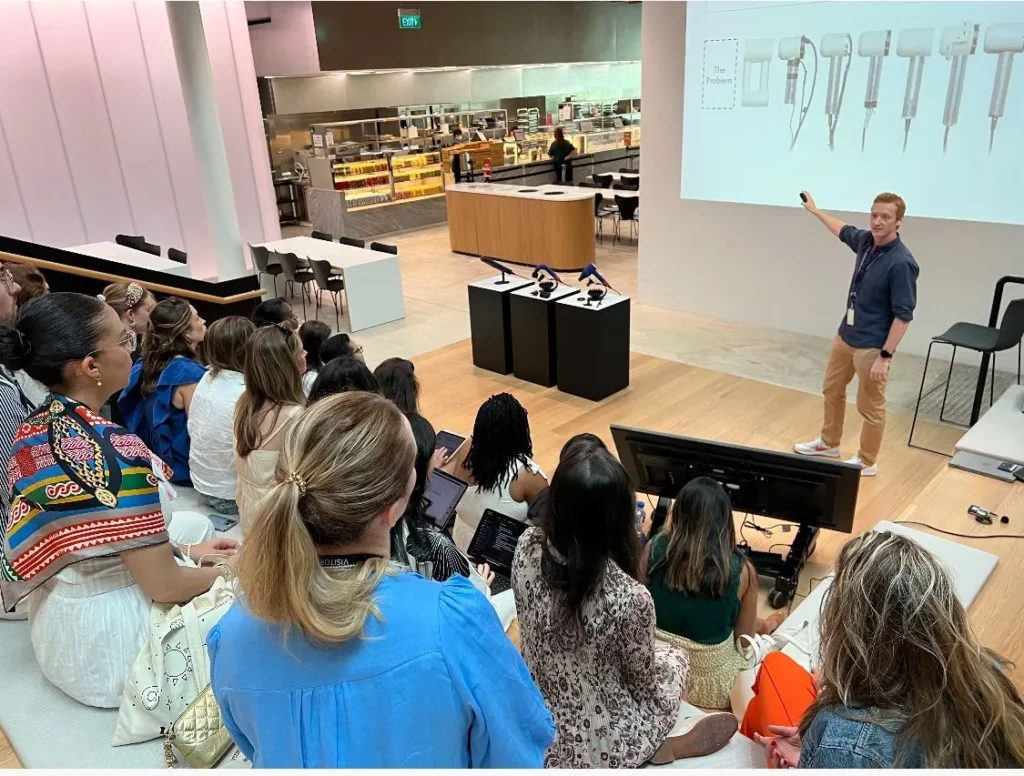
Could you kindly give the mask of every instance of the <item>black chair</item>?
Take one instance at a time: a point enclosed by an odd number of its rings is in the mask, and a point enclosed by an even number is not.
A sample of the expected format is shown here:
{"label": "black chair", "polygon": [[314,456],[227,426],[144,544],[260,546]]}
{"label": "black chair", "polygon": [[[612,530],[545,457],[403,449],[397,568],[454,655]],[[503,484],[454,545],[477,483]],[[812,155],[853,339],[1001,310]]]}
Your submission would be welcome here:
{"label": "black chair", "polygon": [[361,239],[344,236],[338,238],[339,243],[345,245],[358,248],[365,248],[365,240]]}
{"label": "black chair", "polygon": [[185,264],[187,263],[187,253],[178,249],[170,248],[167,253],[169,259],[178,263]]}
{"label": "black chair", "polygon": [[144,236],[140,235],[124,235],[120,234],[115,236],[115,243],[119,245],[137,250],[142,250],[142,246],[146,244]]}
{"label": "black chair", "polygon": [[144,242],[142,246],[138,249],[144,252],[156,256],[160,256],[161,252],[161,246]]}
{"label": "black chair", "polygon": [[577,184],[579,188],[580,187],[598,189],[603,188],[598,183],[591,181],[583,180],[585,181],[581,181]]}
{"label": "black chair", "polygon": [[639,175],[638,171],[628,168],[619,168],[619,173],[626,174],[632,174]]}
{"label": "black chair", "polygon": [[312,231],[311,238],[326,241],[333,242],[334,239],[332,234],[316,231]]}
{"label": "black chair", "polygon": [[620,178],[620,182],[613,187],[619,189],[633,191],[639,191],[640,185],[639,175],[627,175],[623,174]]}
{"label": "black chair", "polygon": [[618,213],[617,209],[604,204],[604,195],[598,191],[594,197],[595,202],[594,211],[594,215],[597,222],[597,231],[599,243],[603,244],[603,223],[605,218],[615,218]]}
{"label": "black chair", "polygon": [[279,262],[271,259],[271,252],[266,247],[249,244],[249,248],[258,274],[258,282],[262,284],[262,274],[268,274],[272,276],[274,285],[275,297],[277,294],[276,277],[283,273],[283,268]]}
{"label": "black chair", "polygon": [[306,317],[305,301],[307,292],[307,286],[315,281],[312,269],[299,269],[299,258],[293,253],[277,253],[279,258],[286,284],[289,289],[290,298],[294,298],[294,284],[299,282],[303,308],[303,317]]}
{"label": "black chair", "polygon": [[620,228],[622,220],[630,223],[631,238],[635,239],[638,222],[638,215],[639,197],[635,196],[625,196],[616,194],[614,197],[618,210],[617,216],[615,222],[615,232],[613,240],[613,246],[620,238]]}
{"label": "black chair", "polygon": [[602,174],[594,174],[592,177],[594,181],[600,185],[600,187],[606,189],[611,188],[614,178],[611,173],[606,173]]}
{"label": "black chair", "polygon": [[957,349],[964,348],[983,354],[991,355],[990,407],[994,402],[994,386],[996,367],[996,354],[1017,347],[1018,354],[1017,384],[1021,383],[1021,352],[1024,335],[1024,298],[1009,302],[998,328],[967,322],[957,322],[944,333],[932,339],[928,349],[918,397],[908,443],[912,447],[948,456],[950,454],[915,445],[912,441],[921,402],[932,347],[936,344],[950,344],[953,348],[945,384],[939,419],[957,425],[965,425],[944,419],[944,412]]}
{"label": "black chair", "polygon": [[336,311],[336,324],[340,330],[340,314],[342,310],[341,299],[341,293],[344,289],[344,279],[338,276],[332,276],[333,267],[327,260],[310,260],[310,262],[317,286],[317,310],[321,305],[321,295],[323,290],[328,290],[332,297]]}
{"label": "black chair", "polygon": [[398,255],[398,250],[397,246],[376,242],[371,242],[370,249],[395,255]]}

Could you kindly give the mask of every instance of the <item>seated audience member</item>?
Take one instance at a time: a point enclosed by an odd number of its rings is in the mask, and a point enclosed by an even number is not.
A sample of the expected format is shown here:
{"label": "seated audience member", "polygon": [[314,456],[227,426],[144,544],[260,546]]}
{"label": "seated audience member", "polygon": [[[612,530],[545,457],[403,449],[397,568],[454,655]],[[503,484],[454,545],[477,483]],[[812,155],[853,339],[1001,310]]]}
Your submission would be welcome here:
{"label": "seated audience member", "polygon": [[245,349],[244,372],[245,390],[238,400],[234,420],[235,459],[238,482],[236,499],[243,531],[247,531],[255,507],[273,485],[275,469],[286,431],[305,403],[300,376],[305,370],[305,355],[297,333],[285,327],[268,326],[256,330],[248,339]]}
{"label": "seated audience member", "polygon": [[328,338],[322,345],[320,354],[321,362],[325,364],[339,357],[350,357],[362,362],[366,362],[363,355],[363,348],[353,341],[347,333],[338,333]]}
{"label": "seated audience member", "polygon": [[[121,281],[107,285],[104,289],[101,297],[104,302],[113,308],[127,328],[135,332],[140,345],[148,328],[150,315],[156,304],[156,300],[150,292],[135,281]],[[141,354],[138,349],[133,355],[133,361],[138,360]]]}
{"label": "seated audience member", "polygon": [[523,522],[527,520],[529,505],[548,484],[546,476],[531,459],[533,450],[526,410],[511,394],[503,393],[488,398],[478,410],[472,435],[445,468],[471,485],[460,502],[452,534],[455,543],[463,553],[467,550],[485,509],[489,508]]}
{"label": "seated audience member", "polygon": [[323,365],[321,354],[321,349],[324,343],[331,335],[331,328],[327,324],[317,320],[303,322],[299,329],[299,335],[306,353],[306,370],[302,377],[304,393],[308,396],[319,370]]}
{"label": "seated audience member", "polygon": [[[578,449],[596,450],[598,449],[607,451],[607,445],[596,435],[585,431],[572,437],[563,445],[559,455],[559,463],[571,453]],[[543,489],[529,505],[527,522],[535,524],[546,508],[550,495],[550,486]]]}
{"label": "seated audience member", "polygon": [[235,500],[238,482],[235,466],[234,418],[237,401],[245,389],[244,370],[245,348],[249,337],[256,329],[250,320],[240,316],[230,316],[214,322],[209,328],[204,341],[204,350],[210,369],[199,382],[193,396],[188,422],[190,441],[189,466],[194,488],[200,495],[204,504],[223,514],[238,514],[238,508]]}
{"label": "seated audience member", "polygon": [[413,362],[402,358],[389,358],[382,362],[374,371],[374,376],[377,381],[381,394],[390,399],[405,413],[418,413],[420,386],[415,374],[415,368]]}
{"label": "seated audience member", "polygon": [[228,732],[255,768],[514,768],[539,767],[554,731],[545,703],[489,602],[460,574],[440,585],[389,562],[390,531],[405,510],[415,483],[416,446],[408,422],[392,402],[368,392],[349,392],[317,402],[304,411],[286,435],[275,484],[256,511],[238,565],[242,597],[209,633],[212,686]]}
{"label": "seated audience member", "polygon": [[454,544],[450,537],[439,528],[426,513],[425,493],[429,479],[446,454],[445,450],[436,448],[436,434],[430,423],[419,414],[407,414],[416,445],[415,471],[416,479],[408,505],[402,517],[391,531],[391,558],[423,576],[442,582],[457,574],[469,578],[477,584],[482,578],[485,583],[492,574],[485,563],[476,569],[480,576],[472,575],[470,561]]}
{"label": "seated audience member", "polygon": [[747,667],[747,661],[737,650],[736,639],[756,634],[758,584],[756,571],[737,549],[731,504],[723,487],[710,477],[698,477],[685,485],[676,497],[670,519],[660,533],[647,545],[641,567],[646,569],[647,585],[654,601],[658,628],[674,637],[665,639],[685,649],[690,657],[691,685],[688,701],[702,708],[724,709],[729,707],[731,692],[739,672]]}
{"label": "seated audience member", "polygon": [[172,483],[190,484],[189,458],[190,440],[187,425],[187,419],[195,389],[206,370],[200,362],[199,349],[206,333],[205,322],[187,301],[177,298],[169,298],[157,304],[150,313],[150,324],[144,339],[141,358],[132,368],[128,384],[118,400],[118,407],[129,429],[140,437],[173,471]]}
{"label": "seated audience member", "polygon": [[364,391],[378,393],[379,389],[377,382],[373,375],[363,362],[352,357],[337,357],[326,363],[319,371],[318,375],[311,388],[309,395],[309,404],[318,401],[328,396],[350,391]]}
{"label": "seated audience member", "polygon": [[519,540],[513,563],[512,581],[524,657],[554,716],[557,734],[545,757],[545,768],[640,767],[649,761],[660,764],[684,757],[708,754],[723,747],[737,729],[736,717],[723,713],[703,717],[684,735],[670,737],[688,687],[688,659],[685,651],[655,642],[655,612],[652,598],[639,579],[639,543],[635,528],[635,496],[624,468],[609,452],[579,447],[560,462],[552,481],[550,499],[539,527],[528,528]]}
{"label": "seated audience member", "polygon": [[810,768],[1024,768],[1024,700],[1008,674],[1008,661],[979,644],[947,570],[933,555],[912,540],[894,533],[872,531],[847,543],[841,551],[820,618],[821,667],[814,678],[783,653],[773,651],[763,660],[742,730],[767,746],[775,766]]}
{"label": "seated audience member", "polygon": [[[17,308],[23,307],[30,299],[49,293],[49,286],[42,272],[34,266],[14,263],[10,263],[3,266],[10,271],[14,282],[19,288],[16,299]],[[12,376],[33,408],[40,406],[46,398],[48,391],[42,384],[34,380],[22,370],[18,370]]]}
{"label": "seated audience member", "polygon": [[232,554],[238,543],[228,539],[213,540],[213,526],[203,515],[177,512],[169,522],[162,512],[157,482],[171,472],[135,435],[98,415],[107,398],[127,383],[136,335],[97,297],[55,292],[27,303],[11,326],[0,327],[0,358],[7,367],[23,368],[52,391],[51,401],[28,418],[17,432],[9,466],[14,522],[6,524],[3,546],[4,573],[0,582],[5,610],[27,598],[31,640],[41,671],[53,684],[84,705],[118,708],[128,673],[150,634],[150,611],[154,603],[182,603],[208,590],[221,572],[179,563],[175,554],[199,560],[204,554]]}
{"label": "seated audience member", "polygon": [[296,331],[299,327],[299,323],[291,305],[282,298],[278,297],[263,301],[257,304],[253,311],[251,318],[257,328],[273,325],[282,325]]}

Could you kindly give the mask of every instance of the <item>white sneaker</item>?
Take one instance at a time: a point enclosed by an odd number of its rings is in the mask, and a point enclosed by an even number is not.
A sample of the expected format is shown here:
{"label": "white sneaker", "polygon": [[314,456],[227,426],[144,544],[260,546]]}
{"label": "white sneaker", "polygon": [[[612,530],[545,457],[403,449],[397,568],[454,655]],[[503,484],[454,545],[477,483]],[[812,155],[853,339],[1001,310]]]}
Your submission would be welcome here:
{"label": "white sneaker", "polygon": [[805,443],[799,443],[794,445],[794,451],[800,455],[811,456],[816,456],[832,458],[838,458],[840,455],[840,447],[829,447],[819,436],[812,441]]}
{"label": "white sneaker", "polygon": [[751,636],[744,634],[737,639],[737,648],[741,655],[747,659],[750,669],[760,664],[768,654],[783,649],[790,639],[782,634],[772,635],[765,635],[755,634]]}
{"label": "white sneaker", "polygon": [[875,464],[869,466],[864,463],[860,457],[856,455],[844,462],[861,467],[861,477],[869,477],[876,476],[878,472],[878,466]]}

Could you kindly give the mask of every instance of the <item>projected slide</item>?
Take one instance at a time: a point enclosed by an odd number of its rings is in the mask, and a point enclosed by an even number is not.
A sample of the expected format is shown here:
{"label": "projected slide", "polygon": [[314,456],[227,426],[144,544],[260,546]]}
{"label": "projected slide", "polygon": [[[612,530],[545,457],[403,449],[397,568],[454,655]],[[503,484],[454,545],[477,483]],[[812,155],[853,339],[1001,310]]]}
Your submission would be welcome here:
{"label": "projected slide", "polygon": [[892,190],[908,202],[908,216],[1024,224],[1024,60],[1024,12],[1023,2],[752,2],[689,2],[687,6],[681,197],[688,199],[800,207],[799,190],[809,189],[823,209],[867,212],[875,193]]}

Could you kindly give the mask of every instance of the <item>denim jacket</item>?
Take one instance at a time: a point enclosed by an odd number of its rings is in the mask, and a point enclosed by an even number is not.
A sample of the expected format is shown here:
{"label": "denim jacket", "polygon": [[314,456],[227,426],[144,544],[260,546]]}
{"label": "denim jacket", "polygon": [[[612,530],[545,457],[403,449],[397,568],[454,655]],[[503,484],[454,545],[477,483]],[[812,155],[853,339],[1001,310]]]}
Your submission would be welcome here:
{"label": "denim jacket", "polygon": [[[840,706],[832,706],[818,712],[802,740],[799,768],[891,768],[895,766],[898,738],[898,732],[870,721],[870,710],[850,709]],[[923,750],[917,745],[912,745],[907,750],[899,768],[921,768],[925,766]]]}

